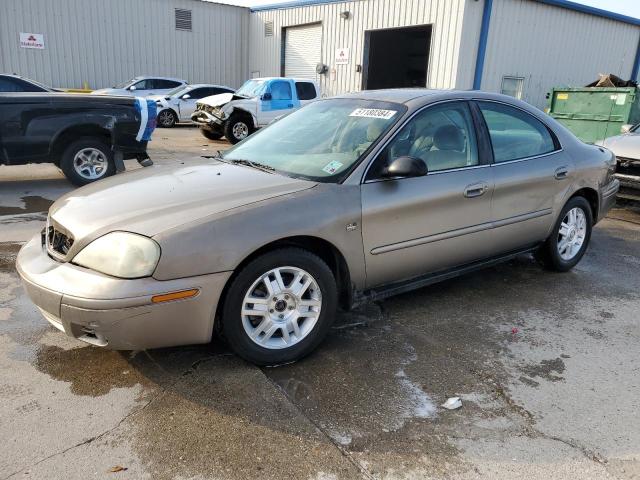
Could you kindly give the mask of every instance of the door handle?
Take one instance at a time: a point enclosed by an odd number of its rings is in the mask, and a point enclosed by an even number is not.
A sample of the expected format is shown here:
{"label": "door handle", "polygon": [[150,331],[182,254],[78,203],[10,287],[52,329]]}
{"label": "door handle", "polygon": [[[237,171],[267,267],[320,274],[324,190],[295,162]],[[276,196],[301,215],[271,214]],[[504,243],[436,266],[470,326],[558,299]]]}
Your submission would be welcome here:
{"label": "door handle", "polygon": [[293,104],[288,104],[288,108],[293,108]]}
{"label": "door handle", "polygon": [[465,198],[472,198],[482,196],[488,189],[488,185],[485,183],[477,183],[475,184],[469,185],[465,188],[464,193]]}
{"label": "door handle", "polygon": [[567,167],[563,166],[564,167],[560,167],[555,170],[554,175],[555,179],[560,180],[566,179],[568,176],[569,171]]}

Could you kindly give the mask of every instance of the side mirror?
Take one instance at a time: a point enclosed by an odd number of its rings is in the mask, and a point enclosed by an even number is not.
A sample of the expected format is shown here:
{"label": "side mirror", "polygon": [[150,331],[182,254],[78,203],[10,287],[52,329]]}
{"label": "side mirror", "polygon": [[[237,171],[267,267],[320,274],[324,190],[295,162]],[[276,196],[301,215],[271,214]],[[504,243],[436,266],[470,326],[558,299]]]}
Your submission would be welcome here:
{"label": "side mirror", "polygon": [[269,92],[267,92],[262,95],[262,100],[272,100],[272,94]]}
{"label": "side mirror", "polygon": [[389,166],[383,171],[383,177],[388,178],[407,178],[425,176],[428,172],[425,162],[418,158],[407,156],[402,156],[393,160]]}
{"label": "side mirror", "polygon": [[621,129],[621,133],[625,134],[630,132],[633,127],[633,125],[629,124],[624,124],[626,125],[622,125]]}
{"label": "side mirror", "polygon": [[192,97],[188,94],[184,94],[181,98],[183,100],[187,100],[191,98]]}
{"label": "side mirror", "polygon": [[137,90],[136,89],[136,87],[137,86],[133,85],[129,87],[128,90],[133,91]]}

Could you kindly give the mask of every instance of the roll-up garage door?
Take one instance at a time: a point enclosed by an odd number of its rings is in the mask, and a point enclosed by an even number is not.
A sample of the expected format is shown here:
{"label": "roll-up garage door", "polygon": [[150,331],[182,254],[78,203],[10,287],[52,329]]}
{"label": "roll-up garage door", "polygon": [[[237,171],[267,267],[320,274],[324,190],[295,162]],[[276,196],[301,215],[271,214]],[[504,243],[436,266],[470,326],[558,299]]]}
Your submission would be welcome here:
{"label": "roll-up garage door", "polygon": [[316,79],[316,66],[321,60],[321,46],[322,28],[320,23],[310,25],[291,27],[286,28],[285,47],[285,76],[301,78]]}

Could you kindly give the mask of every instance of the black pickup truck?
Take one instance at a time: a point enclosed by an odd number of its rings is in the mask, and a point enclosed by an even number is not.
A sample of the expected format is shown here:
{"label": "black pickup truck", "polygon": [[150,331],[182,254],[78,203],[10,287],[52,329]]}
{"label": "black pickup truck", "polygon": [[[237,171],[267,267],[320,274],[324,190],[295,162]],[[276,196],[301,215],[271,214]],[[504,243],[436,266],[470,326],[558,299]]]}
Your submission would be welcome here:
{"label": "black pickup truck", "polygon": [[147,143],[155,126],[155,107],[153,103],[131,97],[97,96],[45,92],[41,93],[12,93],[0,94],[0,164],[15,165],[30,163],[55,163],[73,184],[82,185],[101,179],[124,169],[124,159],[136,158],[143,165],[151,163],[146,152]]}

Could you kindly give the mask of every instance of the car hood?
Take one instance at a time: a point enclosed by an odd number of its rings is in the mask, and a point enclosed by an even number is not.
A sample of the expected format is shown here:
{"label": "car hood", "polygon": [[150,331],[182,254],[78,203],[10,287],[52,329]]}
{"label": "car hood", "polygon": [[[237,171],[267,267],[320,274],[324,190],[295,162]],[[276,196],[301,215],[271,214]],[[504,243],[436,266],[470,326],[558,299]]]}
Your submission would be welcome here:
{"label": "car hood", "polygon": [[640,159],[640,134],[636,133],[630,133],[608,138],[602,144],[602,145],[614,152],[617,157],[623,157],[633,159]]}
{"label": "car hood", "polygon": [[222,93],[224,94],[219,94],[203,98],[197,102],[205,105],[215,107],[219,107],[224,105],[235,99],[240,99],[245,97],[238,97],[231,93]]}
{"label": "car hood", "polygon": [[199,159],[182,166],[153,166],[108,178],[73,191],[60,198],[50,207],[49,216],[55,223],[72,234],[76,243],[83,244],[111,231],[120,230],[152,236],[187,223],[243,206],[271,198],[296,192],[313,187],[317,183],[265,172],[248,167],[230,164],[210,159]]}

